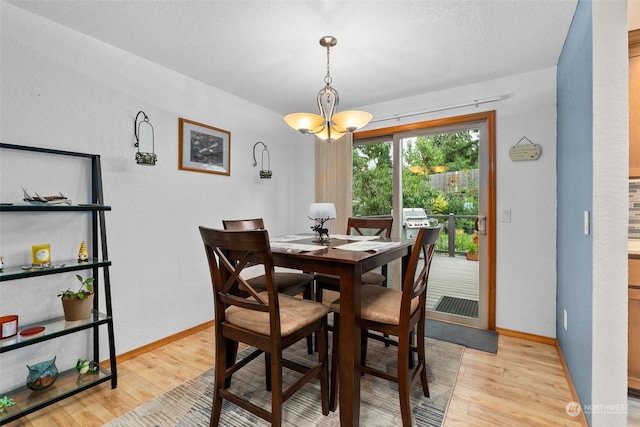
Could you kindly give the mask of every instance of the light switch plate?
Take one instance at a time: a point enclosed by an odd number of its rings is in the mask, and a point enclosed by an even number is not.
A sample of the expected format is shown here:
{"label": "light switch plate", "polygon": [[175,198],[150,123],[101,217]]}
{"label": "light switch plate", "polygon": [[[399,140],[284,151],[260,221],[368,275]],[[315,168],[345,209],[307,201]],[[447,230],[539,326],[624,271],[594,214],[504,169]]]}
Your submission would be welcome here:
{"label": "light switch plate", "polygon": [[502,222],[506,223],[511,222],[511,210],[509,209],[501,209],[500,214],[500,222]]}
{"label": "light switch plate", "polygon": [[590,212],[588,211],[584,211],[584,233],[585,235],[589,235],[590,233]]}

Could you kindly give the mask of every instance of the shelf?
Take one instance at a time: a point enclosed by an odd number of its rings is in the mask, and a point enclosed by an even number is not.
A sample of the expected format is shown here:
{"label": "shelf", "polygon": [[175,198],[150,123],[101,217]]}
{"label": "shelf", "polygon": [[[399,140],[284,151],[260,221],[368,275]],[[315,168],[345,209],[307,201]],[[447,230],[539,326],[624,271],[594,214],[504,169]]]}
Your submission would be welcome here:
{"label": "shelf", "polygon": [[[107,315],[94,310],[91,316],[84,320],[74,321],[66,321],[63,316],[27,325],[19,325],[18,334],[14,336],[0,340],[0,353],[2,353],[13,350],[40,342],[45,341],[107,323],[111,321],[111,317]],[[21,336],[20,331],[37,326],[44,326],[45,330],[37,334],[30,336]]]}
{"label": "shelf", "polygon": [[[12,221],[18,216],[28,221],[38,221],[41,215],[30,216],[30,212],[52,214],[79,212],[90,222],[90,240],[93,257],[86,262],[80,262],[76,259],[66,260],[53,260],[51,268],[35,268],[29,264],[23,270],[22,265],[5,266],[0,275],[0,282],[84,270],[91,270],[96,280],[100,269],[103,274],[102,288],[95,288],[94,309],[88,319],[77,321],[66,321],[63,316],[44,320],[40,322],[19,326],[18,332],[15,336],[0,340],[0,354],[79,332],[85,331],[87,346],[93,346],[93,360],[99,360],[100,354],[101,329],[106,328],[108,343],[109,359],[104,362],[106,367],[108,362],[109,371],[100,366],[98,373],[79,376],[75,368],[60,373],[55,383],[43,390],[33,391],[24,386],[2,393],[15,401],[15,406],[9,408],[0,415],[0,426],[5,424],[97,385],[109,381],[113,390],[117,387],[117,371],[113,320],[111,302],[111,290],[109,268],[111,264],[107,252],[107,238],[105,226],[105,211],[110,211],[111,207],[104,204],[100,155],[37,147],[0,143],[0,149],[6,149],[80,158],[83,165],[90,160],[90,194],[73,199],[90,202],[72,205],[62,204],[44,204],[30,203],[20,200],[13,203],[9,200],[0,201],[0,213],[9,214]],[[45,327],[42,331],[33,335],[21,336],[20,332],[33,327]],[[77,357],[72,349],[65,349],[61,357]],[[15,373],[24,371],[24,363],[15,363]],[[10,284],[5,285],[13,292],[20,292],[20,288]],[[106,314],[100,312],[96,309],[101,306],[98,302],[104,302]],[[104,292],[104,301],[97,301],[97,294]],[[36,306],[30,310],[38,312]],[[38,352],[33,346],[34,355]],[[100,285],[97,280],[93,286]],[[27,373],[25,369],[24,374],[26,379]]]}
{"label": "shelf", "polygon": [[18,204],[0,204],[0,212],[35,212],[76,211],[80,212],[85,211],[110,211],[111,207],[106,205],[92,204],[66,205],[62,204],[54,205],[35,205],[23,203]]}
{"label": "shelf", "polygon": [[[56,381],[50,386],[42,390],[36,391],[31,390],[24,386],[18,388],[2,394],[15,400],[15,405],[7,409],[4,413],[0,414],[0,425],[6,424],[27,414],[43,408],[96,385],[111,380],[114,375],[106,369],[99,367],[99,372],[79,375],[75,368],[60,373]],[[25,379],[27,375],[27,371],[25,368]]]}
{"label": "shelf", "polygon": [[90,269],[96,267],[111,266],[111,261],[98,259],[94,258],[90,258],[87,262],[78,262],[76,259],[59,261],[54,262],[55,267],[39,269],[39,268],[24,270],[20,267],[13,266],[5,267],[1,273],[0,271],[0,282],[26,278],[60,273],[65,272]]}

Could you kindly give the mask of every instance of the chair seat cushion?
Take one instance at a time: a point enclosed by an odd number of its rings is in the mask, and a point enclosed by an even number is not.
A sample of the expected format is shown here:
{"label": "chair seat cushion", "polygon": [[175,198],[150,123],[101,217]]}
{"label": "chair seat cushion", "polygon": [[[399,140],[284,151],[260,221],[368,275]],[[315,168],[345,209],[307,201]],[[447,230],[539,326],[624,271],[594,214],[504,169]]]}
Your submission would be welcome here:
{"label": "chair seat cushion", "polygon": [[[285,337],[320,319],[329,313],[329,309],[326,305],[313,301],[297,298],[283,294],[279,294],[278,297],[280,312],[281,335]],[[226,320],[230,323],[263,335],[270,335],[270,330],[269,313],[256,311],[242,308],[235,306],[231,306],[225,310]],[[260,292],[260,297],[268,302],[268,292]]]}
{"label": "chair seat cushion", "polygon": [[[288,290],[297,289],[302,287],[312,282],[314,278],[313,275],[305,273],[299,273],[277,272],[275,280],[276,278],[277,289],[279,293],[287,293]],[[266,291],[266,275],[262,275],[253,278],[247,279],[247,282],[258,292]]]}
{"label": "chair seat cushion", "polygon": [[[361,287],[361,318],[367,320],[382,323],[395,325],[399,325],[400,308],[402,297],[402,292],[394,289],[373,285],[365,285]],[[340,299],[336,299],[330,306],[332,311],[339,313],[340,307]],[[419,304],[419,297],[416,297],[411,300],[411,314],[417,309]]]}
{"label": "chair seat cushion", "polygon": [[[382,285],[385,280],[385,276],[381,274],[374,271],[369,271],[361,274],[361,285]],[[315,277],[316,281],[321,287],[323,283],[325,284],[334,285],[330,287],[332,288],[339,286],[340,277],[336,276],[324,274],[316,274]]]}
{"label": "chair seat cushion", "polygon": [[378,285],[378,286],[382,285],[385,280],[385,276],[381,274],[374,271],[370,271],[363,273],[361,276],[361,284],[364,285]]}

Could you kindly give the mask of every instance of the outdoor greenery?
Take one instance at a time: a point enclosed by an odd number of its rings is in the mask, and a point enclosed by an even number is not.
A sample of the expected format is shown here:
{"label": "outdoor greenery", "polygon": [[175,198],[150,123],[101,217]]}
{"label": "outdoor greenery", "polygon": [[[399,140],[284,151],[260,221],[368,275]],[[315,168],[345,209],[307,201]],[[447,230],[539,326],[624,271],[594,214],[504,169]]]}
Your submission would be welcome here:
{"label": "outdoor greenery", "polygon": [[[448,133],[422,136],[405,140],[403,151],[402,177],[403,197],[402,203],[404,207],[423,208],[430,215],[477,215],[478,203],[478,187],[470,172],[478,168],[478,142],[475,131],[461,131]],[[371,144],[355,145],[353,149],[353,216],[363,216],[388,215],[392,209],[393,160],[392,155],[392,141]],[[456,235],[456,250],[465,251],[473,244],[471,235],[459,231]],[[456,219],[455,229],[470,232],[474,226],[474,219]],[[436,174],[441,174],[447,179],[445,188],[435,188],[430,177]],[[446,249],[448,242],[446,233],[441,233],[438,249]],[[459,185],[458,179],[460,174],[464,174],[466,185]]]}
{"label": "outdoor greenery", "polygon": [[[463,252],[472,251],[474,247],[477,253],[477,247],[473,241],[473,234],[466,233],[461,230],[457,230],[455,237],[455,246],[457,251]],[[448,235],[442,231],[439,236],[438,242],[436,246],[436,250],[448,251]]]}

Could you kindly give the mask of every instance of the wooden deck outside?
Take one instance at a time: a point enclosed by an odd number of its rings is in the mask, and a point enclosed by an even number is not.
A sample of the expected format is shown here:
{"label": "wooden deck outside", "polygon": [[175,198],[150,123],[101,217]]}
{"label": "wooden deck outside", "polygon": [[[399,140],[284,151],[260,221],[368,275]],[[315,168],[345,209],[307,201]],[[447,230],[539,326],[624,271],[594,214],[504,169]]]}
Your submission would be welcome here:
{"label": "wooden deck outside", "polygon": [[[479,261],[468,261],[463,257],[450,257],[446,255],[440,255],[436,254],[432,262],[429,277],[429,282],[427,292],[427,309],[432,309],[442,296],[448,296],[478,301],[479,297],[478,275],[479,275]],[[340,296],[339,294],[331,291],[325,291],[323,295],[325,303],[329,303]],[[395,287],[393,281],[393,270],[394,264],[390,264],[388,273],[389,279],[388,287]]]}
{"label": "wooden deck outside", "polygon": [[429,282],[427,290],[427,309],[432,309],[439,300],[441,296],[448,296],[478,301],[479,297],[478,275],[479,275],[479,261],[468,261],[463,257],[457,257],[441,256],[436,254],[432,261],[429,277]]}
{"label": "wooden deck outside", "polygon": [[[448,296],[478,301],[479,299],[479,286],[478,282],[479,272],[479,261],[467,261],[465,257],[452,257],[436,254],[433,259],[430,271],[427,293],[427,309],[433,309],[441,296]],[[393,266],[390,266],[389,273],[390,282],[392,282],[393,273],[392,272]],[[393,282],[387,286],[394,287]],[[421,263],[418,268],[423,268]]]}

